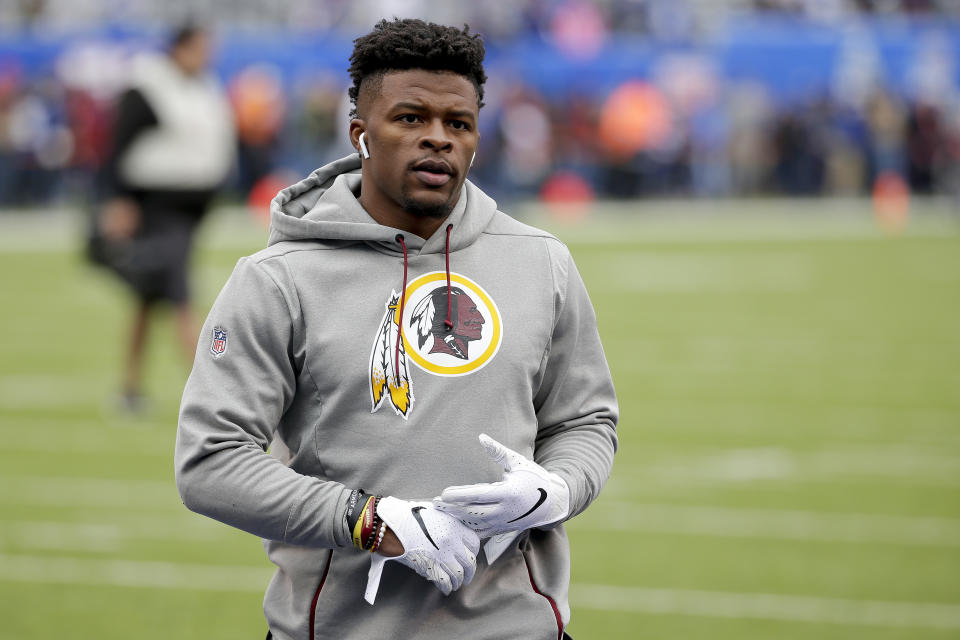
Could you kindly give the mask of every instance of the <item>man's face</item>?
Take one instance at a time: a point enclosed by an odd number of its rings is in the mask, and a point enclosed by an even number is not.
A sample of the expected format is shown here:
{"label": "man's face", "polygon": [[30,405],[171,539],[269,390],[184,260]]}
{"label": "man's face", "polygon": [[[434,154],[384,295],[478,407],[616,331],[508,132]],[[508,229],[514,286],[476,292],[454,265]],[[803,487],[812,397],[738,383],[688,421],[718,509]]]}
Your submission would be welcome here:
{"label": "man's face", "polygon": [[172,53],[174,59],[187,74],[192,75],[200,73],[206,69],[209,64],[212,54],[212,48],[210,38],[206,33],[198,32],[186,41],[175,47]]}
{"label": "man's face", "polygon": [[469,79],[456,73],[419,70],[386,72],[379,90],[363,88],[358,100],[359,118],[351,121],[351,137],[357,147],[360,133],[366,132],[365,143],[372,157],[363,160],[364,168],[361,199],[374,218],[385,217],[388,224],[400,226],[394,218],[444,218],[456,203],[478,143],[478,102],[476,90]]}
{"label": "man's face", "polygon": [[466,294],[459,296],[457,311],[456,333],[470,340],[479,340],[482,336],[482,328],[485,321],[483,316],[478,309],[475,302]]}

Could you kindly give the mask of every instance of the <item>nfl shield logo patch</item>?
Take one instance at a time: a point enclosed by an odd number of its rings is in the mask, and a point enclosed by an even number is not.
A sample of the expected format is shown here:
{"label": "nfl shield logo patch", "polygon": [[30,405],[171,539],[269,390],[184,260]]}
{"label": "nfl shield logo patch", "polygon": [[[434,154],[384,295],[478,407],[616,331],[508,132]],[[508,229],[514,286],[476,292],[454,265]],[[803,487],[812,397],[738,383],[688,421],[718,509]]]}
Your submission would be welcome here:
{"label": "nfl shield logo patch", "polygon": [[219,327],[214,327],[210,349],[211,354],[215,357],[220,357],[225,353],[227,346],[227,331]]}

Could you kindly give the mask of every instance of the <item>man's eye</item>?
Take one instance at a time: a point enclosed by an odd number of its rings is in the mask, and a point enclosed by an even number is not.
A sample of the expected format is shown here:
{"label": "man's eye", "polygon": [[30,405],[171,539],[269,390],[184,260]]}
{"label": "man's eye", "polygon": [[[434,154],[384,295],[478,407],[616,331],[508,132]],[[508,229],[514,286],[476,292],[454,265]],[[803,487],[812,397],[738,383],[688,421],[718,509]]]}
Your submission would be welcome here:
{"label": "man's eye", "polygon": [[454,129],[463,130],[469,130],[469,124],[463,121],[459,120],[451,120],[451,125]]}
{"label": "man's eye", "polygon": [[399,116],[398,120],[399,120],[405,123],[411,124],[416,123],[419,119],[418,115],[412,114],[406,114]]}

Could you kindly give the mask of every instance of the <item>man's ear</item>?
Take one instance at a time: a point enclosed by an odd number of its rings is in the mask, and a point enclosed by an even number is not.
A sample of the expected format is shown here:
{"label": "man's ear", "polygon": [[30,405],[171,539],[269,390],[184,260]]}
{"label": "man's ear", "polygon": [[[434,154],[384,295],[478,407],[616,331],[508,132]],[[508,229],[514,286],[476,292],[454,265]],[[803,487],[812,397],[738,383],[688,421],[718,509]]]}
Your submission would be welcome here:
{"label": "man's ear", "polygon": [[[360,136],[366,131],[365,121],[359,118],[355,118],[350,121],[349,130],[349,135],[351,144],[358,153],[364,157],[369,157],[369,153],[365,154],[363,152],[362,146],[365,146],[369,144],[369,135],[365,136],[365,140],[361,141]],[[361,144],[363,141],[364,145]]]}

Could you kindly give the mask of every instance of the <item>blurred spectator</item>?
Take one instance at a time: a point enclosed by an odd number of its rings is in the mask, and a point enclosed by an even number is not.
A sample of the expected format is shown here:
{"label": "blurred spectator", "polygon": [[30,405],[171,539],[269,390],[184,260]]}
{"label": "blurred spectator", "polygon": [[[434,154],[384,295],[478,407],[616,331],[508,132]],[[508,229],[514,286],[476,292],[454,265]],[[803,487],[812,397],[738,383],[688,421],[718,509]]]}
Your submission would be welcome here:
{"label": "blurred spectator", "polygon": [[634,197],[646,193],[663,193],[669,180],[670,151],[678,148],[671,143],[677,139],[673,109],[666,97],[658,88],[646,82],[631,80],[615,89],[605,101],[600,114],[598,132],[603,151],[604,180],[602,186],[602,191],[618,198]]}
{"label": "blurred spectator", "polygon": [[600,10],[593,4],[579,0],[568,0],[557,7],[553,14],[549,27],[550,37],[559,51],[572,58],[592,58],[601,50],[605,43],[608,31]]}
{"label": "blurred spectator", "polygon": [[871,181],[877,176],[887,172],[903,176],[906,170],[906,114],[899,101],[886,91],[878,90],[867,102],[865,115],[868,135],[868,143],[867,147]]}
{"label": "blurred spectator", "polygon": [[935,106],[921,103],[913,105],[909,116],[907,138],[908,160],[908,176],[911,189],[920,193],[931,193],[934,189],[938,172],[945,164],[945,146],[943,142],[947,140],[939,111]]}
{"label": "blurred spectator", "polygon": [[829,126],[825,142],[825,193],[832,195],[853,196],[864,192],[869,183],[867,151],[870,142],[869,133],[866,123],[859,112],[848,104],[833,104],[829,116]]}
{"label": "blurred spectator", "polygon": [[534,193],[549,172],[553,156],[552,126],[547,108],[540,96],[527,87],[515,85],[510,90],[502,106],[499,118],[499,149],[501,173],[500,183],[512,191],[527,194]]}
{"label": "blurred spectator", "polygon": [[48,200],[59,191],[61,171],[67,163],[73,151],[73,139],[62,123],[62,117],[59,85],[45,79],[34,81],[31,86],[16,86],[0,108],[3,131],[0,154],[0,161],[5,161],[6,166],[0,171],[4,176],[5,188],[0,198],[4,202],[17,205]]}
{"label": "blurred spectator", "polygon": [[312,74],[296,84],[300,88],[293,97],[298,107],[295,117],[288,120],[283,141],[284,149],[290,156],[299,176],[348,153],[350,149],[344,150],[347,138],[342,129],[345,94],[336,78],[327,73]]}
{"label": "blurred spectator", "polygon": [[822,101],[795,112],[791,111],[783,114],[776,124],[773,141],[775,158],[774,187],[776,191],[794,196],[817,195],[822,189],[825,172],[824,162],[826,137],[822,127],[822,115],[826,110]]}
{"label": "blurred spectator", "polygon": [[219,86],[206,71],[210,57],[210,37],[199,28],[185,27],[176,33],[166,55],[144,54],[133,63],[130,87],[121,96],[115,111],[113,147],[103,171],[106,199],[100,211],[91,248],[92,257],[112,269],[131,288],[136,298],[122,382],[123,407],[132,411],[141,409],[143,357],[152,313],[158,302],[169,302],[175,306],[177,334],[185,357],[191,362],[199,335],[190,302],[188,271],[194,231],[233,164],[234,136],[228,101]]}
{"label": "blurred spectator", "polygon": [[772,170],[774,159],[772,136],[775,115],[773,104],[767,91],[758,83],[737,83],[731,89],[727,98],[726,110],[731,114],[730,144],[728,152],[734,193],[753,194],[763,189],[768,175]]}
{"label": "blurred spectator", "polygon": [[279,71],[268,65],[256,64],[245,68],[232,79],[229,90],[235,116],[238,141],[238,159],[239,187],[243,193],[248,193],[259,181],[270,173],[274,165],[274,155],[285,116],[285,101]]}

